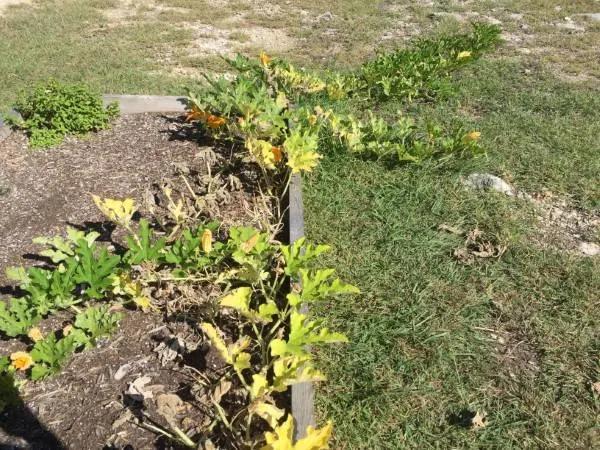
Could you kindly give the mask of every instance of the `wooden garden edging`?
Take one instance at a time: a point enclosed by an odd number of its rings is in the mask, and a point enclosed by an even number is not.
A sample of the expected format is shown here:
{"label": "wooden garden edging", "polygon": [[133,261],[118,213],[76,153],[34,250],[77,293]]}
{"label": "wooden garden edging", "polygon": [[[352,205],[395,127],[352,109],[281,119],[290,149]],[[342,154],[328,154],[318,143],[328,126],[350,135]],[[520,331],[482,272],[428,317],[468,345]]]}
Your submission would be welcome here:
{"label": "wooden garden edging", "polygon": [[[188,104],[186,97],[145,95],[123,95],[107,94],[102,96],[105,105],[112,102],[118,102],[121,114],[158,113],[184,113]],[[291,386],[291,413],[295,420],[295,440],[304,437],[307,426],[314,426],[314,390],[312,382],[304,382]],[[289,203],[288,216],[289,244],[293,243],[298,239],[304,236],[304,221],[301,176],[293,174],[288,193]],[[0,120],[0,143],[11,133],[11,128]]]}
{"label": "wooden garden edging", "polygon": [[[105,104],[115,101],[119,103],[121,114],[171,112],[184,112],[188,106],[186,97],[166,96],[134,95],[109,95],[102,96]],[[304,382],[291,386],[291,412],[295,422],[295,440],[304,437],[307,426],[314,426],[314,390],[312,382]],[[304,235],[304,219],[301,176],[293,175],[288,192],[289,203],[288,216],[289,244],[293,243]]]}

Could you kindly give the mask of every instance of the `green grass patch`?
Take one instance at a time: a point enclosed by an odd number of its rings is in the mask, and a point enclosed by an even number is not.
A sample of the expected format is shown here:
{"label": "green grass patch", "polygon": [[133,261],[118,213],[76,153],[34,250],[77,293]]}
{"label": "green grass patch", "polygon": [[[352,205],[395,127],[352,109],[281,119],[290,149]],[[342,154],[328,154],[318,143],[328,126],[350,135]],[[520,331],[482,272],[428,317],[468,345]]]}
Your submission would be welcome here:
{"label": "green grass patch", "polygon": [[[528,202],[493,193],[470,192],[461,184],[458,177],[480,170],[501,175],[527,191],[546,189],[571,197],[575,204],[593,211],[598,207],[598,133],[600,125],[597,91],[589,87],[564,84],[541,71],[530,77],[519,64],[486,60],[454,77],[456,95],[437,104],[423,103],[409,106],[410,113],[448,123],[464,123],[482,131],[483,144],[488,148],[488,156],[471,160],[452,160],[388,169],[379,163],[345,155],[329,155],[305,186],[308,235],[312,240],[331,243],[335,251],[328,262],[364,292],[355,301],[329,304],[317,311],[349,336],[348,348],[321,352],[330,381],[316,395],[320,416],[334,419],[339,448],[521,448],[594,447],[600,445],[599,423],[600,401],[590,384],[599,380],[600,313],[595,306],[600,299],[600,261],[537,246],[532,240],[537,232],[536,213]],[[462,237],[436,231],[442,222],[467,230],[477,227],[509,250],[498,260],[482,260],[469,267],[454,260],[453,251],[465,243]],[[390,117],[405,106],[396,101],[378,105],[378,114]],[[486,426],[475,430],[469,425],[475,412],[487,412]]]}
{"label": "green grass patch", "polygon": [[170,24],[152,23],[137,23],[126,26],[108,27],[106,19],[100,11],[80,2],[69,2],[60,9],[51,4],[31,10],[20,8],[5,18],[0,16],[0,34],[4,37],[0,41],[0,83],[3,87],[0,91],[0,109],[4,109],[14,102],[20,89],[52,77],[62,82],[84,82],[100,92],[129,93],[179,94],[184,91],[184,80],[166,76],[158,71],[165,66],[155,59],[162,49],[163,53],[186,44],[191,37],[188,31]]}

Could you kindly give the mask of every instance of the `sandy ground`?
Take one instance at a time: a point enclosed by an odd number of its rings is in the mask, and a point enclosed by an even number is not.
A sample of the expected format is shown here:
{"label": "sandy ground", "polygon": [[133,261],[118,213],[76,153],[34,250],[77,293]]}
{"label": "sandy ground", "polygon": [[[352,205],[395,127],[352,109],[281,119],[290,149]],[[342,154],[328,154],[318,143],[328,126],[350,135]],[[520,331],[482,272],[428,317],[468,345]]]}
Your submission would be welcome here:
{"label": "sandy ground", "polygon": [[31,0],[0,0],[0,17],[10,5],[14,5],[24,3],[31,3]]}

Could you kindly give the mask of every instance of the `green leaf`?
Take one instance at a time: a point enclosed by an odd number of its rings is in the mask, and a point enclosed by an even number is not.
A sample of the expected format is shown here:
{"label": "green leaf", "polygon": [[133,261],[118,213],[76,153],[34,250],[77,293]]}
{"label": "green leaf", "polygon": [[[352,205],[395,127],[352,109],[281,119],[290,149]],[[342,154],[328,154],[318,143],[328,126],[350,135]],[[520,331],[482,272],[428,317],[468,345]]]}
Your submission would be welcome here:
{"label": "green leaf", "polygon": [[338,278],[332,276],[336,273],[334,269],[319,269],[315,271],[311,271],[304,269],[300,269],[302,289],[301,296],[303,301],[309,302],[326,298],[334,295],[351,294],[356,294],[361,292],[356,286],[345,283]]}
{"label": "green leaf", "polygon": [[13,374],[8,370],[9,362],[8,357],[2,357],[0,360],[0,412],[2,412],[6,407],[19,405],[21,401],[19,393],[18,384]]}
{"label": "green leaf", "polygon": [[147,220],[141,218],[139,226],[139,244],[132,236],[128,236],[127,239],[129,249],[124,258],[125,261],[132,265],[139,264],[145,261],[149,261],[157,263],[161,261],[163,255],[162,251],[165,246],[166,242],[164,238],[157,239],[153,243],[153,233]]}
{"label": "green leaf", "polygon": [[20,299],[13,299],[8,302],[8,307],[4,301],[0,301],[0,331],[10,337],[14,337],[27,334],[28,330],[34,326],[42,318],[26,297]]}
{"label": "green leaf", "polygon": [[326,328],[321,328],[318,321],[307,321],[305,315],[293,310],[290,317],[290,332],[287,341],[280,339],[275,339],[270,342],[271,356],[283,356],[287,355],[304,356],[308,354],[307,347],[312,344],[318,344],[340,342],[347,342],[347,338],[343,334],[331,332]]}
{"label": "green leaf", "polygon": [[263,322],[267,323],[272,321],[272,316],[279,312],[277,305],[272,301],[259,305],[258,312],[250,307],[251,298],[253,290],[249,287],[242,287],[236,289],[221,299],[220,305],[224,307],[229,307],[236,310],[245,317],[251,320]]}
{"label": "green leaf", "polygon": [[87,297],[97,299],[102,298],[106,292],[111,290],[112,286],[112,281],[111,274],[120,262],[120,257],[115,255],[110,255],[106,248],[102,248],[95,254],[97,247],[94,243],[91,247],[85,240],[81,239],[78,244],[76,251],[80,258],[80,263],[76,270],[75,279],[76,283],[84,283],[87,287],[84,292]]}
{"label": "green leaf", "polygon": [[306,239],[303,237],[296,241],[291,245],[287,245],[281,246],[281,250],[285,263],[285,274],[289,276],[299,276],[299,269],[309,269],[312,265],[318,256],[326,252],[330,251],[331,247],[326,245],[316,245],[306,244]]}
{"label": "green leaf", "polygon": [[[79,335],[75,335],[76,340],[89,348],[96,345],[97,339],[108,334],[112,333],[117,326],[122,316],[118,313],[110,313],[108,306],[91,307],[76,316],[74,324],[75,328],[84,332],[84,336]],[[81,340],[82,336],[85,339]]]}
{"label": "green leaf", "polygon": [[318,145],[318,135],[314,132],[310,130],[302,132],[299,128],[293,130],[283,144],[287,157],[287,166],[289,166],[293,173],[297,173],[301,171],[311,171],[318,163],[322,156],[316,152]]}
{"label": "green leaf", "polygon": [[79,345],[71,335],[65,337],[57,341],[55,333],[50,333],[47,337],[36,342],[30,354],[35,363],[32,369],[31,376],[32,380],[38,380],[58,373]]}

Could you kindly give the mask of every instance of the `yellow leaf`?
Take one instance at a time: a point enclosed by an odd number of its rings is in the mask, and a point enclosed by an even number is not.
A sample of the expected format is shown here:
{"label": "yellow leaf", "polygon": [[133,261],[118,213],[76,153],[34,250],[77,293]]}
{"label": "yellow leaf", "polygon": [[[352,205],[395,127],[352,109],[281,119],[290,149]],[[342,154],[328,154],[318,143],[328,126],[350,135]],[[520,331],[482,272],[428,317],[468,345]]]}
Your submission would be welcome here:
{"label": "yellow leaf", "polygon": [[463,59],[467,58],[471,56],[471,52],[469,51],[462,51],[458,53],[457,58],[458,59]]}
{"label": "yellow leaf", "polygon": [[272,58],[269,56],[263,51],[261,53],[259,58],[262,65],[265,66],[272,61]]}
{"label": "yellow leaf", "polygon": [[110,220],[119,224],[127,228],[135,211],[134,200],[129,198],[123,200],[109,199],[102,199],[96,195],[92,195],[93,201],[102,213]]}
{"label": "yellow leaf", "polygon": [[466,142],[470,142],[477,141],[480,137],[482,132],[474,131],[467,134],[463,137],[463,141]]}
{"label": "yellow leaf", "polygon": [[314,367],[309,357],[290,356],[276,359],[273,365],[274,374],[273,385],[274,390],[281,392],[285,391],[290,385],[309,381],[314,382],[323,381],[326,379],[325,375]]}
{"label": "yellow leaf", "polygon": [[241,250],[245,253],[249,253],[256,245],[257,244],[260,237],[260,233],[257,232],[257,233],[241,245]]}
{"label": "yellow leaf", "polygon": [[202,323],[201,328],[209,338],[212,344],[227,363],[232,365],[238,373],[247,368],[250,368],[250,363],[251,355],[242,351],[250,345],[250,339],[248,336],[244,336],[234,343],[229,345],[228,346],[220,336],[218,331],[210,323]]}
{"label": "yellow leaf", "polygon": [[274,146],[268,141],[251,138],[246,139],[245,146],[256,161],[262,166],[273,170],[276,168],[275,163],[279,162],[283,156],[280,148]]}
{"label": "yellow leaf", "polygon": [[269,384],[266,378],[263,374],[254,374],[252,377],[253,381],[250,392],[251,398],[253,400],[262,396],[269,391],[268,390]]}
{"label": "yellow leaf", "polygon": [[39,328],[35,327],[30,329],[27,335],[32,341],[36,342],[44,338]]}
{"label": "yellow leaf", "polygon": [[252,318],[257,314],[255,312],[250,310],[249,307],[252,291],[251,287],[242,287],[234,290],[220,300],[220,305],[224,307],[229,307],[235,309],[245,316]]}
{"label": "yellow leaf", "polygon": [[241,352],[235,356],[235,361],[233,365],[235,370],[239,373],[243,370],[251,367],[250,360],[251,360],[251,356],[250,354],[245,352]]}
{"label": "yellow leaf", "polygon": [[280,107],[281,108],[286,108],[289,104],[289,102],[284,92],[280,91],[281,92],[278,92],[276,99],[276,105]]}
{"label": "yellow leaf", "polygon": [[144,311],[148,309],[157,309],[157,308],[150,300],[147,296],[145,296],[139,295],[141,296],[137,296],[133,297],[133,302],[137,305]]}
{"label": "yellow leaf", "polygon": [[287,165],[292,169],[292,173],[298,173],[301,171],[311,171],[314,167],[318,165],[319,161],[323,156],[315,152],[308,151],[308,152],[297,153],[293,153],[288,155],[288,161]]}
{"label": "yellow leaf", "polygon": [[318,145],[318,136],[313,132],[302,132],[294,129],[284,143],[284,147],[287,155],[287,165],[292,169],[292,173],[297,173],[301,171],[309,171],[317,165],[322,156],[316,152]]}
{"label": "yellow leaf", "polygon": [[313,427],[309,426],[306,431],[306,436],[298,441],[294,447],[294,450],[315,450],[328,449],[329,447],[328,443],[331,437],[333,426],[331,421],[329,421],[326,426],[320,429],[314,429]]}
{"label": "yellow leaf", "polygon": [[273,432],[266,432],[264,436],[267,445],[263,446],[261,450],[294,450],[293,440],[293,418],[290,414],[285,422],[279,426],[274,428]]}
{"label": "yellow leaf", "polygon": [[242,336],[234,343],[228,346],[229,351],[233,356],[240,354],[240,352],[246,349],[250,344],[250,337],[246,336]]}
{"label": "yellow leaf", "polygon": [[29,353],[21,351],[11,353],[10,358],[12,362],[12,366],[17,370],[22,370],[22,371],[26,370],[34,364],[33,360]]}
{"label": "yellow leaf", "polygon": [[280,419],[282,418],[285,413],[284,410],[280,409],[273,405],[265,402],[252,403],[249,409],[250,412],[258,415],[266,421],[268,422],[271,428],[276,428]]}
{"label": "yellow leaf", "polygon": [[67,336],[71,333],[73,329],[73,325],[71,324],[67,324],[62,330],[62,332],[63,336]]}
{"label": "yellow leaf", "polygon": [[274,301],[269,300],[265,303],[260,305],[258,311],[258,315],[263,321],[268,322],[272,322],[272,316],[279,313],[279,309]]}
{"label": "yellow leaf", "polygon": [[333,427],[331,421],[321,429],[315,429],[312,427],[307,427],[307,436],[293,444],[293,418],[289,414],[287,419],[282,425],[275,427],[273,432],[265,432],[265,440],[267,445],[263,446],[261,450],[327,450],[329,447],[328,442],[331,437]]}
{"label": "yellow leaf", "polygon": [[226,344],[219,335],[217,331],[211,324],[207,323],[202,323],[201,328],[208,337],[210,339],[211,343],[216,349],[225,361],[230,364],[233,364],[233,358]]}
{"label": "yellow leaf", "polygon": [[210,253],[212,250],[212,241],[213,237],[212,233],[210,229],[206,229],[203,233],[201,238],[202,250],[206,253]]}

